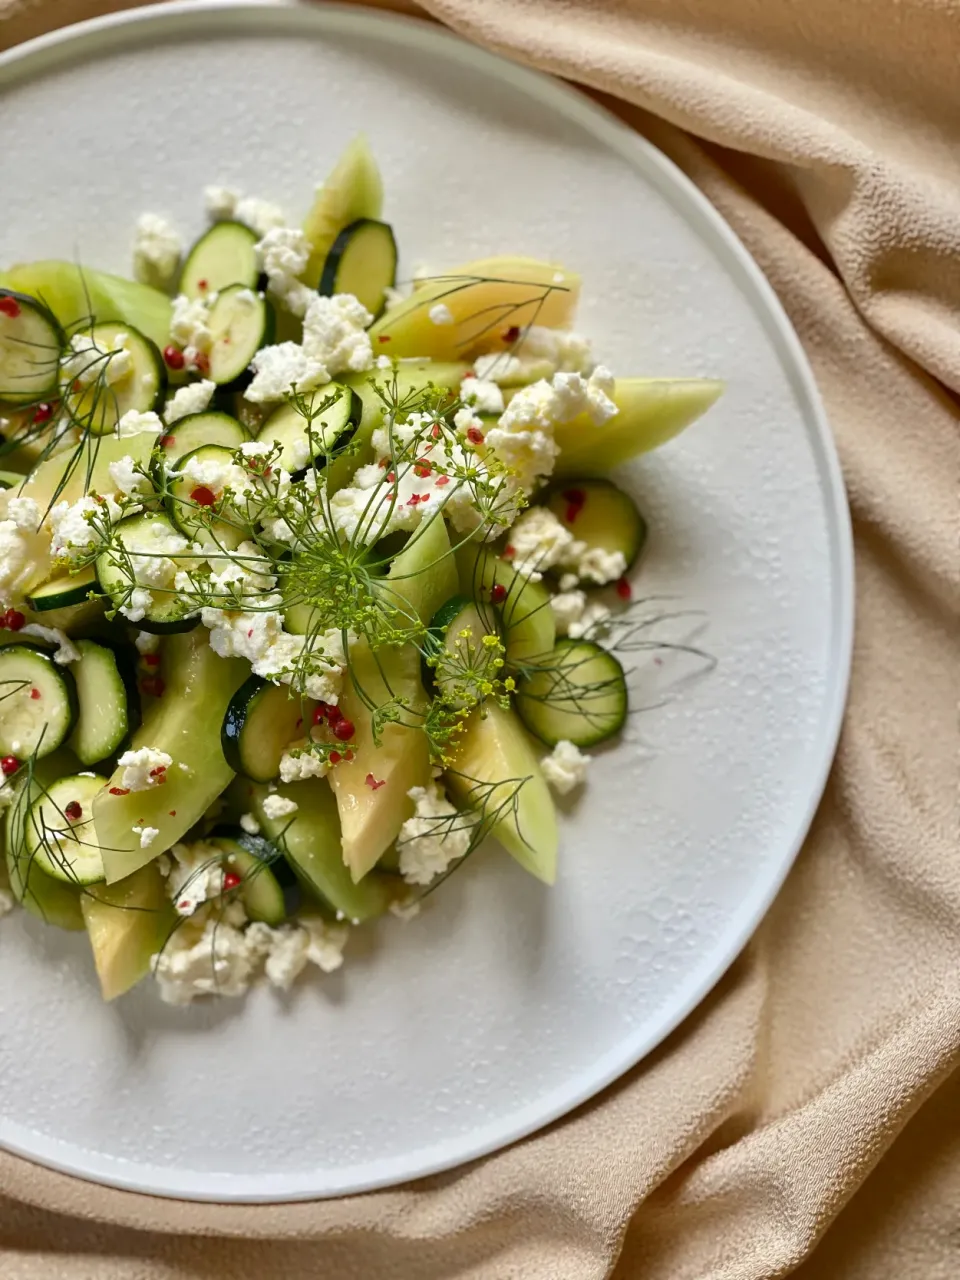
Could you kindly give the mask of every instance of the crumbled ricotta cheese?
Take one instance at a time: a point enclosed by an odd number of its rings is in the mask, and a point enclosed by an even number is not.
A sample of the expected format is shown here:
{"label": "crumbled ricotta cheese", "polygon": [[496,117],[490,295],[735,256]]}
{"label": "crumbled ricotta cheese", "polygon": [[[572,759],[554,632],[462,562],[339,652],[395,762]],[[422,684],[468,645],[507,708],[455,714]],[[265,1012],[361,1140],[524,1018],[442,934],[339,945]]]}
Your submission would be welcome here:
{"label": "crumbled ricotta cheese", "polygon": [[461,399],[478,413],[500,415],[504,409],[504,400],[502,391],[496,382],[475,377],[466,379],[461,383],[460,392]]}
{"label": "crumbled ricotta cheese", "polygon": [[6,603],[22,594],[24,588],[36,580],[36,566],[39,556],[43,554],[43,545],[45,538],[41,535],[35,535],[19,528],[13,520],[0,520],[0,600]]}
{"label": "crumbled ricotta cheese", "polygon": [[299,750],[296,754],[289,750],[283,753],[280,763],[280,780],[285,783],[303,780],[312,777],[324,777],[329,770],[329,764],[314,753],[307,750]]}
{"label": "crumbled ricotta cheese", "polygon": [[126,497],[141,491],[149,483],[144,475],[138,468],[139,464],[128,454],[116,461],[109,464],[108,470],[118,492]]}
{"label": "crumbled ricotta cheese", "polygon": [[349,936],[350,931],[347,925],[330,923],[318,916],[302,916],[299,923],[308,932],[307,960],[328,974],[340,968],[343,962],[343,951]]}
{"label": "crumbled ricotta cheese", "polygon": [[232,220],[235,216],[239,195],[234,189],[219,185],[208,185],[204,190],[204,204],[207,215],[214,221]]}
{"label": "crumbled ricotta cheese", "polygon": [[202,904],[220,897],[223,891],[223,875],[222,856],[219,849],[202,841],[175,844],[170,851],[172,862],[167,881],[167,892],[178,914],[182,916],[192,916]]}
{"label": "crumbled ricotta cheese", "polygon": [[573,559],[575,570],[580,579],[602,585],[618,579],[626,572],[626,558],[621,551],[608,551],[599,547],[586,547],[583,543]]}
{"label": "crumbled ricotta cheese", "polygon": [[178,389],[172,399],[168,400],[164,408],[164,420],[168,426],[192,414],[204,412],[208,407],[216,389],[216,384],[209,380],[203,379],[197,382],[186,385]]}
{"label": "crumbled ricotta cheese", "polygon": [[573,640],[585,637],[592,639],[596,639],[596,634],[604,629],[605,625],[612,615],[611,608],[599,601],[589,601],[578,618],[568,622],[567,633]]}
{"label": "crumbled ricotta cheese", "polygon": [[401,875],[410,884],[425,885],[448,868],[450,864],[465,855],[470,845],[473,821],[469,815],[460,814],[446,798],[442,789],[435,781],[427,787],[413,787],[407,794],[415,802],[415,815],[402,824],[397,842]]}
{"label": "crumbled ricotta cheese", "polygon": [[298,279],[307,266],[311,252],[311,245],[301,230],[284,226],[277,226],[268,231],[256,246],[260,268],[268,276],[268,289],[272,296],[295,315],[302,317],[316,293]]}
{"label": "crumbled ricotta cheese", "polygon": [[104,529],[121,518],[122,510],[111,496],[103,496],[99,501],[92,495],[87,495],[71,505],[64,501],[56,504],[51,510],[48,520],[51,532],[50,551],[53,558],[68,561],[78,561],[103,541]]}
{"label": "crumbled ricotta cheese", "polygon": [[239,820],[241,828],[250,835],[254,835],[259,834],[260,830],[259,823],[252,813],[248,812],[241,815]]}
{"label": "crumbled ricotta cheese", "polygon": [[347,294],[338,294],[331,297],[316,295],[311,301],[304,316],[303,348],[305,353],[324,367],[327,381],[341,373],[365,371],[373,366],[373,353],[367,328],[372,322],[372,316],[354,296]]}
{"label": "crumbled ricotta cheese", "polygon": [[163,424],[159,416],[152,411],[142,412],[135,410],[129,410],[119,420],[117,424],[117,436],[123,438],[147,433],[154,434],[160,434],[163,430]]}
{"label": "crumbled ricotta cheese", "polygon": [[264,798],[262,805],[263,811],[267,818],[274,820],[296,813],[299,806],[295,800],[275,794],[271,794]]}
{"label": "crumbled ricotta cheese", "polygon": [[192,299],[180,293],[173,300],[173,307],[170,328],[170,336],[174,342],[185,348],[190,347],[194,353],[208,352],[212,344],[213,336],[209,327],[210,313],[210,306],[216,297]]}
{"label": "crumbled ricotta cheese", "polygon": [[189,540],[173,530],[166,521],[143,521],[127,533],[124,544],[136,584],[142,587],[164,591],[172,591],[179,566],[177,560],[170,557],[179,557],[192,546]]}
{"label": "crumbled ricotta cheese", "polygon": [[80,333],[72,335],[68,347],[68,352],[61,361],[61,370],[63,381],[84,388],[98,383],[102,386],[113,386],[129,375],[133,369],[133,357],[127,346],[129,340],[127,332],[120,332],[114,336],[110,345],[102,345],[89,333]]}
{"label": "crumbled ricotta cheese", "polygon": [[235,495],[241,495],[248,491],[252,494],[254,482],[249,472],[234,462],[230,455],[211,454],[204,456],[189,455],[181,470],[175,474],[193,487],[202,486],[210,489],[219,498],[227,488]]}
{"label": "crumbled ricotta cheese", "polygon": [[255,613],[206,608],[201,611],[202,622],[210,629],[210,647],[222,657],[244,656],[251,662],[253,673],[276,682],[293,685],[311,698],[330,703],[337,703],[346,665],[341,632],[333,629],[310,637],[289,634],[282,629],[282,616],[268,605],[280,602],[266,596],[261,611]]}
{"label": "crumbled ricotta cheese", "polygon": [[579,579],[576,573],[568,572],[562,574],[559,581],[559,588],[561,592],[566,592],[573,591],[579,585]]}
{"label": "crumbled ricotta cheese", "polygon": [[255,403],[263,403],[282,400],[295,387],[300,391],[310,390],[330,380],[325,364],[296,343],[290,341],[262,348],[255,355],[250,366],[254,373],[254,377],[244,394],[246,399]]}
{"label": "crumbled ricotta cheese", "polygon": [[448,326],[454,324],[454,317],[448,306],[445,303],[439,302],[431,306],[428,312],[428,317],[431,323],[437,326]]}
{"label": "crumbled ricotta cheese", "polygon": [[148,848],[159,834],[159,829],[151,826],[140,826],[136,825],[131,828],[133,833],[139,835],[140,839],[140,847],[144,849]]}
{"label": "crumbled ricotta cheese", "polygon": [[227,921],[210,918],[205,923],[188,921],[174,931],[159,954],[153,958],[153,968],[162,1001],[176,1005],[185,1005],[201,995],[240,996],[247,992],[259,961],[259,953],[250,946],[243,931]]}
{"label": "crumbled ricotta cheese", "polygon": [[138,652],[142,655],[154,654],[158,652],[160,645],[160,636],[144,631],[138,631],[137,635],[134,642]]}
{"label": "crumbled ricotta cheese", "polygon": [[508,545],[514,550],[510,565],[517,573],[533,581],[540,581],[544,572],[569,559],[583,547],[548,507],[535,506],[523,511],[508,535]]}
{"label": "crumbled ricotta cheese", "polygon": [[33,637],[57,646],[56,651],[53,656],[55,662],[59,665],[65,665],[80,660],[81,654],[63,630],[49,627],[34,623],[29,623],[20,629],[19,635]]}
{"label": "crumbled ricotta cheese", "polygon": [[579,622],[583,615],[587,600],[585,592],[577,589],[560,592],[552,597],[550,603],[555,620],[558,634],[567,636],[571,625],[575,625]]}
{"label": "crumbled ricotta cheese", "polygon": [[249,227],[263,238],[271,229],[286,225],[286,219],[282,211],[277,205],[259,198],[258,197],[240,197],[236,202],[231,216]]}
{"label": "crumbled ricotta cheese", "polygon": [[540,379],[551,378],[558,372],[573,372],[587,374],[592,370],[593,364],[589,339],[573,332],[532,325],[523,331],[510,352],[495,352],[479,357],[473,366],[478,378],[488,378],[503,386],[512,386],[528,384]]}
{"label": "crumbled ricotta cheese", "polygon": [[36,501],[29,497],[10,497],[7,502],[6,513],[6,518],[13,521],[17,528],[29,532],[36,532],[39,528],[41,517],[40,509]]}
{"label": "crumbled ricotta cheese", "polygon": [[148,746],[133,750],[128,750],[119,757],[118,765],[123,771],[118,785],[128,791],[141,791],[148,790],[164,782],[166,773],[173,762],[171,756],[163,751]]}
{"label": "crumbled ricotta cheese", "polygon": [[155,214],[145,213],[138,219],[134,244],[133,263],[135,279],[144,284],[163,287],[169,286],[177,270],[182,250],[182,245],[179,235],[167,220]]}
{"label": "crumbled ricotta cheese", "polygon": [[310,939],[308,931],[297,924],[273,928],[261,922],[253,922],[246,931],[247,945],[265,960],[265,973],[270,984],[283,990],[288,990],[307,964]]}
{"label": "crumbled ricotta cheese", "polygon": [[558,794],[566,795],[585,781],[589,757],[581,753],[577,746],[567,740],[560,740],[551,754],[541,760],[541,769],[544,777],[548,783]]}

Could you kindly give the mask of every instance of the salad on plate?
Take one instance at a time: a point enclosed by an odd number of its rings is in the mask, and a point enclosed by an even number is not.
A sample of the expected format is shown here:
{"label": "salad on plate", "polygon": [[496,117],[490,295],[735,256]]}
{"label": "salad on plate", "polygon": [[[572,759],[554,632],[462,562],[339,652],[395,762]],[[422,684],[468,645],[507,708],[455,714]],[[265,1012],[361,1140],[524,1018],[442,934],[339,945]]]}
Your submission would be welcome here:
{"label": "salad on plate", "polygon": [[608,472],[669,439],[706,411],[722,390],[716,380],[614,377],[572,328],[581,279],[559,264],[508,255],[414,273],[398,289],[396,236],[382,217],[381,178],[365,140],[348,147],[298,227],[271,203],[216,186],[205,191],[210,225],[187,252],[167,219],[146,213],[136,227],[132,280],[61,260],[14,265],[0,274],[0,745],[3,864],[0,910],[19,906],[53,927],[87,931],[104,999],[111,1000],[153,974],[162,999],[182,1005],[201,995],[241,995],[258,977],[286,989],[306,967],[338,968],[350,930],[389,912],[407,917],[490,836],[546,885],[557,874],[558,822],[552,792],[567,796],[586,781],[590,749],[617,737],[628,714],[628,683],[620,660],[636,627],[630,577],[647,538],[644,517]]}

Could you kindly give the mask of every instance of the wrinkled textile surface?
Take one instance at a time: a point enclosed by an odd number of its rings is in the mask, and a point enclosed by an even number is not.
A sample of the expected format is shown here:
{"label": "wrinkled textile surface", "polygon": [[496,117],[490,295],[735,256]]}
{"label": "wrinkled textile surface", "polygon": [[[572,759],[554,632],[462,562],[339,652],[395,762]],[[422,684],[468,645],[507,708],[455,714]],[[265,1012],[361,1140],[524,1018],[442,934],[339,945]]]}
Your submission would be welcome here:
{"label": "wrinkled textile surface", "polygon": [[[960,940],[958,549],[960,458],[960,2],[952,0],[425,0],[430,15],[482,44],[590,87],[681,165],[731,222],[771,279],[806,347],[825,399],[849,487],[857,544],[857,637],[850,705],[829,789],[802,856],[753,944],[704,1005],[658,1052],[590,1106],[509,1151],[413,1187],[336,1202],[268,1207],[182,1205],[94,1187],[0,1154],[0,1274],[9,1279],[171,1280],[282,1277],[286,1280],[600,1280],[763,1280],[792,1273],[806,1280],[944,1280],[960,1276]],[[107,9],[132,6],[107,0],[0,0],[0,47]]]}

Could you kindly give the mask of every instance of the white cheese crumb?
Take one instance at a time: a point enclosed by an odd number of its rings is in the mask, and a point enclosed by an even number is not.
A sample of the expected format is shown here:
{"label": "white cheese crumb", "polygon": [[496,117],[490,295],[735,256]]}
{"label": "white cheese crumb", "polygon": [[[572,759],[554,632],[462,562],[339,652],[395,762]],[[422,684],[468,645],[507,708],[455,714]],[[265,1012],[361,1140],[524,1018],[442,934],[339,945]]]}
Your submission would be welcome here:
{"label": "white cheese crumb", "polygon": [[299,754],[295,755],[288,751],[283,752],[280,763],[280,780],[285,783],[302,780],[312,777],[324,777],[329,770],[329,765],[316,754],[302,749]]}
{"label": "white cheese crumb", "polygon": [[535,582],[540,581],[544,572],[578,555],[585,548],[583,543],[577,542],[572,534],[548,507],[534,506],[524,511],[512,527],[508,536],[508,545],[514,550],[510,563],[515,572]]}
{"label": "white cheese crumb", "polygon": [[175,276],[182,252],[182,245],[179,235],[167,220],[155,214],[145,213],[138,219],[134,244],[133,261],[135,279],[144,284],[161,287],[168,287]]}
{"label": "white cheese crumb", "polygon": [[147,483],[146,478],[138,469],[138,465],[131,455],[126,455],[109,465],[108,470],[118,492],[125,496],[129,496],[141,491]]}
{"label": "white cheese crumb", "polygon": [[273,820],[281,818],[294,813],[299,809],[297,802],[289,798],[272,794],[265,797],[262,803],[262,809],[267,818]]}
{"label": "white cheese crumb", "polygon": [[244,394],[246,399],[254,403],[264,403],[281,400],[295,387],[301,391],[310,390],[330,380],[326,367],[322,361],[307,353],[305,349],[293,342],[288,341],[272,346],[261,348],[254,356],[250,366],[254,373],[254,377]]}
{"label": "white cheese crumb", "polygon": [[281,226],[270,229],[256,245],[256,250],[261,269],[268,277],[268,290],[277,301],[296,316],[302,317],[316,293],[298,279],[305,269],[311,255],[311,246],[302,230]]}
{"label": "white cheese crumb", "polygon": [[599,547],[586,547],[582,542],[579,546],[581,550],[572,558],[578,575],[580,579],[602,585],[616,580],[622,577],[626,570],[626,559],[622,551],[611,552]]}
{"label": "white cheese crumb", "polygon": [[144,791],[161,784],[165,779],[165,772],[173,763],[171,755],[150,746],[124,752],[118,760],[118,765],[123,771],[118,785],[129,791]]}
{"label": "white cheese crumb", "polygon": [[175,844],[170,851],[173,860],[167,883],[167,892],[178,914],[182,916],[192,916],[202,904],[220,897],[223,891],[223,878],[222,855],[218,849],[202,841]]}
{"label": "white cheese crumb", "polygon": [[231,188],[219,185],[208,185],[204,190],[204,204],[207,215],[214,221],[230,220],[234,218],[239,197],[238,193]]}
{"label": "white cheese crumb", "polygon": [[129,376],[133,369],[133,357],[127,346],[130,336],[125,332],[119,332],[108,345],[102,345],[89,333],[80,333],[72,335],[68,347],[68,353],[62,358],[61,367],[62,381],[86,387],[98,384],[102,387],[112,386]]}
{"label": "white cheese crumb", "polygon": [[285,225],[286,219],[282,211],[277,205],[259,198],[258,197],[240,197],[236,202],[232,217],[248,226],[262,238],[271,230]]}
{"label": "white cheese crumb", "polygon": [[[139,653],[142,655],[154,654],[158,652],[160,645],[160,636],[144,631],[138,631],[135,641],[135,645]],[[187,767],[181,764],[182,769]]]}
{"label": "white cheese crumb", "polygon": [[212,344],[213,336],[209,326],[211,303],[216,300],[216,295],[206,298],[193,298],[180,294],[173,299],[170,329],[170,335],[174,342],[185,348],[190,348],[194,360],[198,352],[208,352]]}
{"label": "white cheese crumb", "polygon": [[558,794],[566,795],[584,782],[590,757],[586,756],[569,740],[560,740],[551,754],[541,760],[541,769],[544,777],[548,783]]}
{"label": "white cheese crumb", "polygon": [[202,925],[189,921],[175,930],[152,963],[161,999],[175,1005],[186,1005],[198,996],[213,995],[236,997],[244,994],[248,989],[259,960],[258,954],[253,952],[241,930],[224,919],[210,918]]}
{"label": "white cheese crumb", "polygon": [[153,842],[159,833],[159,829],[151,826],[140,826],[136,825],[131,828],[133,833],[140,836],[140,847],[144,849],[148,848]]}
{"label": "white cheese crumb", "polygon": [[[66,561],[79,560],[90,550],[102,541],[102,530],[121,518],[122,511],[113,498],[108,496],[98,503],[92,495],[87,495],[72,504],[62,501],[52,508],[48,520],[51,530],[50,554],[55,558]],[[0,542],[0,550],[5,550]],[[101,527],[96,529],[94,522]]]}
{"label": "white cheese crumb", "polygon": [[190,415],[203,412],[207,409],[216,389],[216,384],[209,380],[203,379],[198,382],[182,386],[166,404],[164,410],[164,421],[170,425]]}
{"label": "white cheese crumb", "polygon": [[44,626],[36,623],[30,623],[20,628],[20,635],[34,637],[57,646],[54,656],[54,662],[61,666],[80,660],[81,654],[63,630]]}
{"label": "white cheese crumb", "polygon": [[428,787],[413,787],[407,794],[415,802],[415,815],[402,824],[397,842],[401,875],[410,884],[425,885],[448,868],[451,863],[464,856],[469,848],[474,820],[470,815],[460,814],[446,798],[442,788],[433,781]]}
{"label": "white cheese crumb", "polygon": [[259,834],[260,830],[260,824],[252,813],[248,812],[241,815],[239,822],[242,829],[249,834],[254,835]]}
{"label": "white cheese crumb", "polygon": [[309,933],[309,941],[307,949],[307,960],[329,974],[342,966],[343,960],[343,951],[350,934],[349,926],[342,924],[331,924],[319,917],[305,916],[300,918],[300,924]]}
{"label": "white cheese crumb", "polygon": [[306,354],[325,368],[327,381],[341,373],[362,372],[373,367],[373,353],[367,328],[372,322],[372,316],[354,296],[347,294],[338,294],[330,297],[316,295],[311,301],[304,316],[303,349]]}
{"label": "white cheese crumb", "polygon": [[445,303],[439,302],[432,305],[428,312],[429,319],[434,326],[448,326],[454,324],[454,317],[448,306]]}
{"label": "white cheese crumb", "polygon": [[596,639],[598,632],[605,630],[605,625],[612,615],[612,610],[606,605],[599,601],[589,601],[579,617],[568,624],[567,633],[572,639],[587,638]]}
{"label": "white cheese crumb", "polygon": [[129,437],[141,434],[160,434],[163,430],[163,424],[159,416],[152,411],[142,412],[135,410],[129,410],[119,420],[117,424],[117,436],[121,438]]}
{"label": "white cheese crumb", "polygon": [[493,381],[473,377],[465,379],[461,384],[460,391],[460,398],[478,413],[498,415],[504,411],[504,400],[502,391],[498,384]]}
{"label": "white cheese crumb", "polygon": [[36,501],[29,497],[12,497],[7,500],[6,518],[13,521],[18,529],[33,533],[38,530],[41,520],[41,515],[39,507]]}

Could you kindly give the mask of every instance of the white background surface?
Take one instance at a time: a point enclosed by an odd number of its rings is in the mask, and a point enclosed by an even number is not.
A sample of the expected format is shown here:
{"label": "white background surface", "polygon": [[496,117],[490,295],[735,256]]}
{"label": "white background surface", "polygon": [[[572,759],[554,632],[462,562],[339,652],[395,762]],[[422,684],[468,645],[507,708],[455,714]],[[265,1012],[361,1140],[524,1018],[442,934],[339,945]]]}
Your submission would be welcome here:
{"label": "white background surface", "polygon": [[127,271],[134,220],[145,209],[169,215],[190,239],[202,229],[202,185],[220,181],[278,201],[297,219],[348,138],[365,129],[379,159],[405,271],[508,250],[555,258],[584,273],[580,329],[593,335],[598,354],[620,374],[696,374],[727,378],[728,393],[700,426],[624,475],[651,523],[650,551],[634,581],[637,594],[669,593],[708,619],[701,641],[719,661],[711,677],[669,692],[679,668],[641,663],[631,678],[636,706],[667,702],[633,717],[624,743],[597,756],[585,795],[565,808],[559,883],[548,892],[494,848],[474,857],[409,925],[392,919],[352,940],[343,972],[302,982],[287,999],[261,989],[245,1001],[166,1009],[147,984],[110,1008],[100,1004],[86,940],[49,930],[20,913],[0,923],[0,1143],[34,1158],[106,1182],[189,1198],[264,1199],[334,1194],[422,1175],[502,1145],[584,1100],[654,1046],[719,976],[749,934],[789,866],[822,787],[846,686],[851,594],[848,530],[836,466],[802,356],[764,282],[717,217],[659,157],[579,97],[430,30],[356,11],[248,10],[244,13],[126,16],[92,39],[52,42],[27,59],[0,59],[0,181],[4,194],[0,262],[58,256]]}

